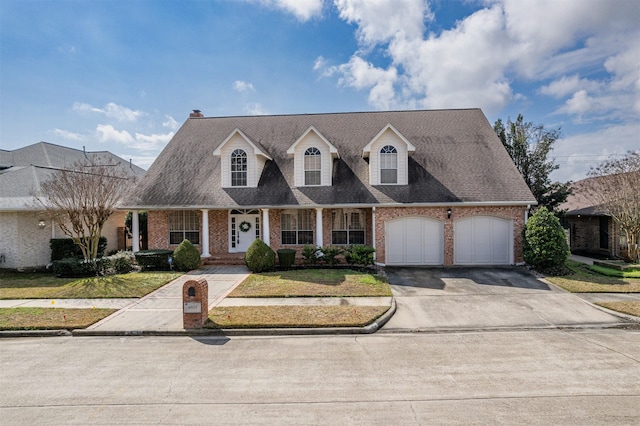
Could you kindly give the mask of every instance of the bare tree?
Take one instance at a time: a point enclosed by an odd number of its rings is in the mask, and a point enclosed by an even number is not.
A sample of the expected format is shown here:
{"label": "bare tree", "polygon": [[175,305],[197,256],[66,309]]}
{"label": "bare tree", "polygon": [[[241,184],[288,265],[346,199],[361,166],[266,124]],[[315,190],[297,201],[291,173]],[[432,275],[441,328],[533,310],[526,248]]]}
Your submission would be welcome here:
{"label": "bare tree", "polygon": [[127,190],[127,186],[134,179],[121,165],[93,163],[87,161],[74,163],[70,169],[56,169],[50,179],[41,185],[42,195],[35,198],[55,220],[64,233],[71,238],[81,249],[85,259],[89,260],[97,258],[99,240],[105,223],[112,214]]}
{"label": "bare tree", "polygon": [[628,257],[634,261],[638,261],[638,239],[640,235],[640,152],[629,152],[622,158],[615,159],[611,157],[589,171],[589,175],[594,178],[586,191],[587,195],[597,207],[598,211],[611,217],[620,227],[626,236],[628,248]]}

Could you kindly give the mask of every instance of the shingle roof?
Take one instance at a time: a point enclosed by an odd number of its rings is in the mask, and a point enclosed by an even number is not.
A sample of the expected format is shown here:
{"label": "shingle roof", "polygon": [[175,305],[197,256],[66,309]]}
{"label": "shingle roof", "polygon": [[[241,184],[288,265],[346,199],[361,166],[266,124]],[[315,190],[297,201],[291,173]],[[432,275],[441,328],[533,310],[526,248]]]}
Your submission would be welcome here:
{"label": "shingle roof", "polygon": [[[460,110],[404,111],[233,117],[205,118],[191,118],[186,121],[153,164],[145,176],[123,204],[130,208],[204,208],[348,205],[370,205],[412,203],[535,203],[535,199],[484,115],[479,109]],[[369,164],[362,156],[363,148],[389,123],[417,148],[409,160],[409,184],[397,186],[373,186],[368,184]],[[214,156],[213,151],[237,128],[266,150],[273,159],[266,164],[257,188],[221,188],[220,158]],[[311,125],[338,149],[340,158],[334,161],[333,186],[317,187],[294,187],[294,160],[285,152]]]}
{"label": "shingle roof", "polygon": [[139,167],[134,165],[129,166],[129,162],[107,151],[87,152],[44,142],[41,142],[11,151],[0,150],[0,210],[35,210],[40,209],[32,194],[40,194],[40,184],[48,179],[55,169],[71,167],[74,163],[87,159],[104,163],[108,161],[121,164],[135,176],[141,176],[146,172]]}

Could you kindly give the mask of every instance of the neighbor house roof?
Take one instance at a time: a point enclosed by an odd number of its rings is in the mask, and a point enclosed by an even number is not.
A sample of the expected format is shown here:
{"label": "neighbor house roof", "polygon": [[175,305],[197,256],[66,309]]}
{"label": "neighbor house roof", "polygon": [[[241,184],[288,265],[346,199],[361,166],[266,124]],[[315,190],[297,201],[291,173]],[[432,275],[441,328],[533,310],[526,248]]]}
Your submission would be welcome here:
{"label": "neighbor house roof", "polygon": [[34,196],[41,194],[40,185],[50,178],[51,174],[57,170],[72,167],[76,162],[86,160],[103,163],[122,164],[132,175],[140,177],[146,172],[142,169],[107,151],[88,152],[44,142],[41,142],[11,151],[0,149],[0,211],[27,210],[40,210]]}
{"label": "neighbor house roof", "polygon": [[[220,208],[352,205],[449,204],[461,203],[534,204],[535,199],[481,110],[477,109],[455,110],[404,111],[229,117],[188,119],[161,153],[137,187],[124,202],[126,208]],[[238,128],[273,157],[265,166],[257,188],[221,188],[221,159],[212,154]],[[409,158],[409,185],[369,185],[369,160],[363,157],[363,149],[389,124],[416,149]],[[337,149],[339,156],[334,162],[332,185],[319,187],[294,187],[294,159],[286,152],[311,126]]]}

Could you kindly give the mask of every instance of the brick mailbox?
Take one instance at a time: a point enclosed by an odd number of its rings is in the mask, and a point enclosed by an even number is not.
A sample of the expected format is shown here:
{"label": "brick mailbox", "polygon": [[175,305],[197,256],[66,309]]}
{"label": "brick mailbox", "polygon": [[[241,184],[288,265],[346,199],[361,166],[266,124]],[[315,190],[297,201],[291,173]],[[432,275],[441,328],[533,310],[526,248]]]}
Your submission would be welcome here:
{"label": "brick mailbox", "polygon": [[190,280],[184,283],[183,288],[183,329],[189,329],[202,328],[208,317],[208,282],[203,278],[195,280]]}

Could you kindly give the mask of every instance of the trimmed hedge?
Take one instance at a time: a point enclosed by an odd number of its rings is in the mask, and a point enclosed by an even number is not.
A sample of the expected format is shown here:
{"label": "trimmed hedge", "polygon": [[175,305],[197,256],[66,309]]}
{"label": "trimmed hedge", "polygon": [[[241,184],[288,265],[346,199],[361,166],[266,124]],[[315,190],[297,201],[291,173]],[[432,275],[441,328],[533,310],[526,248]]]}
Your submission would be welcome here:
{"label": "trimmed hedge", "polygon": [[374,260],[373,255],[375,251],[373,247],[362,245],[353,245],[349,247],[344,251],[345,260],[348,264],[357,265],[368,266],[374,264]]}
{"label": "trimmed hedge", "polygon": [[283,268],[288,268],[292,266],[295,262],[296,250],[294,249],[279,249],[277,251],[279,266]]}
{"label": "trimmed hedge", "polygon": [[202,262],[200,253],[196,247],[188,240],[184,239],[173,252],[173,264],[176,270],[184,272],[199,268]]}
{"label": "trimmed hedge", "polygon": [[75,257],[58,260],[52,262],[52,269],[55,274],[61,277],[83,277],[103,275],[108,271],[111,265],[110,259],[104,258],[89,260],[80,259]]}
{"label": "trimmed hedge", "polygon": [[540,207],[528,220],[523,231],[523,253],[525,262],[539,270],[544,270],[564,266],[569,256],[569,248],[566,239],[566,235],[557,217],[545,207]]}
{"label": "trimmed hedge", "polygon": [[[69,258],[83,258],[82,252],[79,246],[74,243],[73,239],[69,238],[54,238],[50,239],[51,257],[51,262]],[[98,251],[97,255],[99,259],[104,256],[104,253],[107,246],[107,237],[101,236],[99,240]]]}
{"label": "trimmed hedge", "polygon": [[135,253],[135,259],[139,266],[144,270],[169,270],[170,268],[169,257],[173,255],[173,250],[144,250]]}
{"label": "trimmed hedge", "polygon": [[244,259],[245,263],[249,270],[256,273],[268,271],[275,269],[275,252],[260,239],[255,239],[248,248]]}

